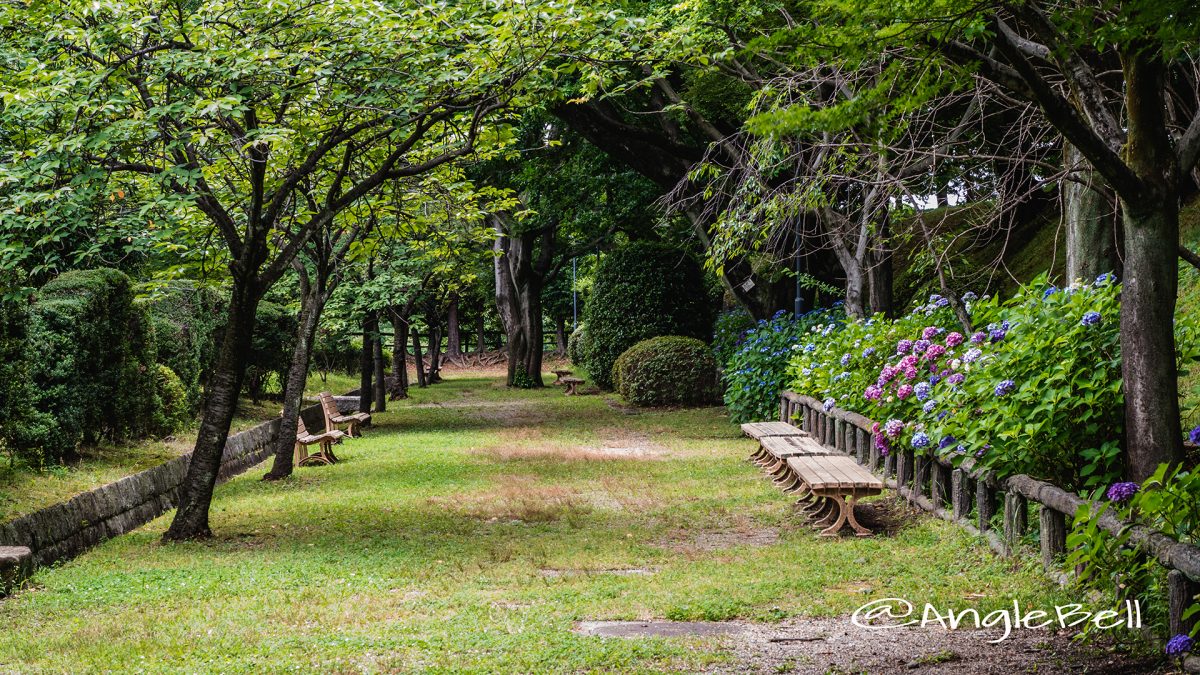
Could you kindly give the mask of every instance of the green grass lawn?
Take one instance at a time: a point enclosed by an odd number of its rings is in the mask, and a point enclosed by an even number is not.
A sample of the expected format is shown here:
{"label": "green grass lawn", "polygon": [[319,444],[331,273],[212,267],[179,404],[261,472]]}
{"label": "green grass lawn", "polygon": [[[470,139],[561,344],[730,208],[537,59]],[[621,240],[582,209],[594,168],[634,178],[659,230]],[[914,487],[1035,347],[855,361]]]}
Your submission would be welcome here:
{"label": "green grass lawn", "polygon": [[579,636],[571,629],[578,620],[655,618],[773,622],[795,615],[842,616],[872,598],[895,596],[954,607],[1051,606],[1066,599],[1031,566],[1000,559],[956,528],[935,519],[914,517],[894,534],[869,538],[820,539],[793,514],[788,500],[744,460],[753,447],[718,409],[635,412],[608,395],[565,397],[559,390],[507,391],[500,380],[458,376],[379,413],[367,436],[339,447],[340,465],[300,469],[294,480],[262,484],[258,468],[218,488],[212,516],[215,540],[166,546],[158,542],[171,514],[34,578],[33,587],[0,603],[0,671],[211,671],[238,672],[423,670],[435,672],[656,671],[703,668],[732,659],[721,638],[618,640]]}

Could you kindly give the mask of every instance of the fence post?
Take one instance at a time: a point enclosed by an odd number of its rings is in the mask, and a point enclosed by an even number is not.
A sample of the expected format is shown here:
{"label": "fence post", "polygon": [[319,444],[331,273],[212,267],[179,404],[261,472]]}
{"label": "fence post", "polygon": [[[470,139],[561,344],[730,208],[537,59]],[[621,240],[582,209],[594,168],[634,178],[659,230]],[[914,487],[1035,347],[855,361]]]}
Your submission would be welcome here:
{"label": "fence post", "polygon": [[1027,530],[1027,502],[1025,497],[1013,491],[1006,491],[1004,499],[1004,533],[1006,548],[1010,555],[1016,550],[1020,539]]}
{"label": "fence post", "polygon": [[1177,570],[1171,570],[1168,574],[1169,635],[1189,634],[1196,621],[1194,616],[1185,622],[1182,617],[1184,611],[1195,601],[1195,597],[1200,593],[1200,584],[1187,577],[1184,573]]}
{"label": "fence post", "polygon": [[856,426],[852,428],[856,441],[856,459],[860,464],[864,464],[867,460],[869,449],[869,441],[867,437],[867,433]]}
{"label": "fence post", "polygon": [[954,519],[963,519],[970,513],[972,496],[971,491],[971,479],[964,469],[954,469],[951,478],[952,485],[951,490],[952,511]]}
{"label": "fence post", "polygon": [[884,460],[884,476],[897,476],[898,453],[893,451],[889,451]]}
{"label": "fence post", "polygon": [[786,395],[781,394],[780,401],[780,417],[779,421],[786,423],[789,422],[788,416],[789,406],[790,408],[789,401]]}
{"label": "fence post", "polygon": [[936,506],[943,508],[950,503],[952,484],[951,470],[934,457],[931,460],[932,474],[930,488],[930,498]]}
{"label": "fence post", "polygon": [[1053,570],[1057,565],[1057,558],[1065,552],[1066,528],[1064,515],[1045,505],[1041,505],[1039,509],[1039,515],[1040,545],[1043,564],[1047,570]]}
{"label": "fence post", "polygon": [[994,488],[989,483],[988,476],[980,476],[976,482],[976,503],[978,523],[978,528],[982,533],[991,530],[991,520],[996,512],[996,497]]}
{"label": "fence post", "polygon": [[924,452],[913,452],[914,461],[913,466],[914,474],[913,487],[912,485],[913,494],[917,497],[925,496],[930,483],[931,469],[931,458]]}

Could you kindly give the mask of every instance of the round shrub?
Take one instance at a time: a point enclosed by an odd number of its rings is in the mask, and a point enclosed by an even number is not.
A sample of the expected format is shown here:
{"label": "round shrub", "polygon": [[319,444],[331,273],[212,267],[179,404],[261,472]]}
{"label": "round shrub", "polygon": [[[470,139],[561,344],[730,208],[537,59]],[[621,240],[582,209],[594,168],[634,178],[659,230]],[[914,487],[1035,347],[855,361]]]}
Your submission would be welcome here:
{"label": "round shrub", "polygon": [[676,335],[708,340],[711,334],[712,313],[704,276],[698,263],[687,253],[663,244],[636,242],[607,255],[598,265],[592,294],[585,308],[584,320],[587,326],[588,343],[583,350],[584,366],[597,386],[612,389],[611,375],[616,358],[640,340],[663,335]]}
{"label": "round shrub", "polygon": [[118,440],[147,433],[158,405],[154,384],[155,342],[150,318],[143,307],[134,304],[132,285],[126,274],[112,268],[66,272],[40,289],[29,316],[28,359],[35,409],[50,414],[56,424],[43,426],[44,433],[23,440],[44,458],[55,461],[72,456],[80,443],[93,443],[102,438]]}
{"label": "round shrub", "polygon": [[713,403],[718,398],[716,362],[708,346],[699,339],[681,336],[662,336],[641,341],[622,353],[614,365],[612,377],[620,394],[629,402],[641,406],[702,405]]}
{"label": "round shrub", "polygon": [[567,348],[567,356],[571,363],[578,365],[582,365],[584,361],[583,349],[587,334],[586,329],[586,324],[581,323],[571,334],[568,339]]}
{"label": "round shrub", "polygon": [[180,377],[170,368],[162,364],[155,364],[155,388],[160,404],[154,415],[154,433],[163,436],[170,435],[186,427],[188,423],[191,409],[186,389]]}
{"label": "round shrub", "polygon": [[216,359],[220,336],[219,331],[225,320],[225,301],[214,288],[185,281],[171,282],[145,303],[154,324],[157,347],[157,362],[169,367],[180,379],[187,395],[187,403],[191,411],[198,409],[207,375]]}

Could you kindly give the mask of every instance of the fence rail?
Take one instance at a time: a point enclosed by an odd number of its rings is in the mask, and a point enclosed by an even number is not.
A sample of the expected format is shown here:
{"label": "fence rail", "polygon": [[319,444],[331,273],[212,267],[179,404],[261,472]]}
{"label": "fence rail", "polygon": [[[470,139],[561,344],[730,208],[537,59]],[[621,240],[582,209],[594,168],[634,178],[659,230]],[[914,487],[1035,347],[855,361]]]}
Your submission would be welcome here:
{"label": "fence rail", "polygon": [[[1010,557],[1021,550],[1021,540],[1036,526],[1042,561],[1048,575],[1065,584],[1072,575],[1063,571],[1061,557],[1066,551],[1066,532],[1078,509],[1089,502],[1054,485],[1023,474],[999,479],[991,472],[976,470],[970,458],[957,467],[946,459],[929,453],[900,448],[884,456],[874,445],[871,419],[836,407],[826,412],[820,400],[785,390],[780,399],[780,421],[795,423],[825,445],[852,457],[875,472],[881,472],[887,484],[912,503],[985,539],[996,552]],[[1200,548],[1179,541],[1153,529],[1125,521],[1109,510],[1100,517],[1098,525],[1113,535],[1128,532],[1129,541],[1168,569],[1168,610],[1170,635],[1189,632],[1195,619],[1184,621],[1182,614],[1200,590]],[[1200,657],[1189,656],[1184,664],[1190,672],[1200,672]],[[1036,505],[1036,525],[1029,523],[1029,503]],[[1001,526],[997,529],[992,520],[1002,512]]]}

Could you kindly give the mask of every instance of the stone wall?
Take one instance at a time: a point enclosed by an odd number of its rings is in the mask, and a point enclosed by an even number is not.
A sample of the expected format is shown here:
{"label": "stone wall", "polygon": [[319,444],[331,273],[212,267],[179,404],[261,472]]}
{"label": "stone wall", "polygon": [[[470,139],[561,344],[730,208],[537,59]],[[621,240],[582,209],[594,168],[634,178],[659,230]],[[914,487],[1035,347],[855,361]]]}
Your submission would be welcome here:
{"label": "stone wall", "polygon": [[[0,546],[29,547],[36,565],[47,565],[75,557],[100,542],[135,529],[173,508],[177,503],[179,488],[192,456],[188,453],[156,467],[78,495],[68,500],[0,525]],[[272,443],[279,429],[280,419],[275,419],[229,437],[224,452],[219,478],[223,482],[262,462],[272,454]],[[301,411],[309,429],[321,429],[324,424],[320,406],[315,405]],[[358,397],[334,397],[343,413],[357,408]]]}

